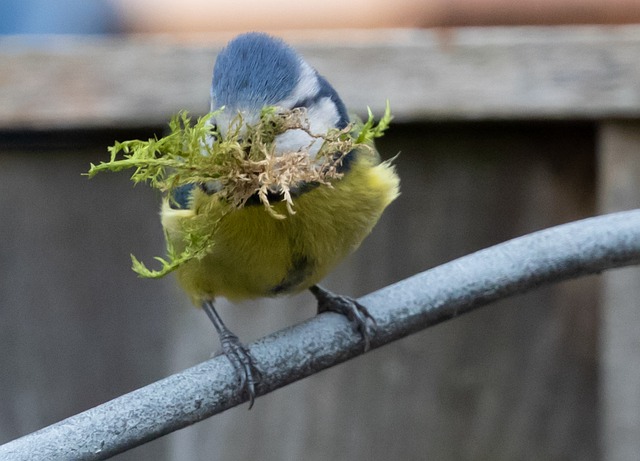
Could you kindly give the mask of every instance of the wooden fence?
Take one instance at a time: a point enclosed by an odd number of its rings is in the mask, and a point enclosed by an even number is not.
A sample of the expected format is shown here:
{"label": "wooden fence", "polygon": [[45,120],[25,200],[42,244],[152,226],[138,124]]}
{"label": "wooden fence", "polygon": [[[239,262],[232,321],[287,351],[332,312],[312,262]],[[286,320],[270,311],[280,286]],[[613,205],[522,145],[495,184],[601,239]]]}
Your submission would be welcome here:
{"label": "wooden fence", "polygon": [[[171,113],[184,108],[198,115],[206,111],[211,68],[219,45],[176,44],[157,39],[54,39],[38,43],[16,38],[0,38],[0,369],[0,444],[206,359],[218,343],[205,315],[191,308],[172,280],[139,280],[129,269],[129,252],[147,260],[163,251],[157,196],[143,187],[131,187],[125,173],[88,180],[80,174],[103,157],[112,141],[160,134]],[[359,251],[326,280],[327,287],[347,294],[360,295],[453,258],[524,233],[595,214],[638,207],[640,185],[640,26],[617,27],[511,28],[388,31],[326,35],[324,43],[299,43],[296,48],[336,86],[350,108],[363,112],[368,104],[379,114],[388,98],[397,120],[379,147],[387,157],[401,152],[398,162],[403,192]],[[632,459],[640,450],[640,270],[630,268],[540,289],[447,323],[259,399],[250,413],[243,406],[115,458],[119,460],[290,459],[489,459],[493,460]],[[255,301],[236,307],[221,302],[223,317],[247,341],[314,315],[313,298],[303,295],[294,298]]]}

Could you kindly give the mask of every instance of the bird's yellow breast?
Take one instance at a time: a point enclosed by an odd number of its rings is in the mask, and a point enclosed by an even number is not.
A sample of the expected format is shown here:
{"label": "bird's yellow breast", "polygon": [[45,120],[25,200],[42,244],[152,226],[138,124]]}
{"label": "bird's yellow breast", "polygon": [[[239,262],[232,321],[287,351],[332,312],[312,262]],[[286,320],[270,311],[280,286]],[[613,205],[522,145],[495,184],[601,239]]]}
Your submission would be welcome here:
{"label": "bird's yellow breast", "polygon": [[[286,219],[276,219],[261,205],[245,206],[224,215],[215,233],[215,242],[211,252],[201,260],[192,260],[177,270],[178,280],[196,305],[201,305],[202,301],[220,296],[233,300],[270,296],[301,291],[317,283],[348,254],[355,250],[370,232],[387,206],[399,194],[399,180],[392,165],[387,162],[376,164],[370,155],[358,155],[344,176],[330,186],[320,185],[294,198],[295,215],[288,214],[283,203],[275,204],[277,213],[285,215]],[[182,243],[181,221],[193,217],[197,210],[175,210],[165,201],[162,211],[162,225],[178,249]],[[219,201],[216,195],[208,196],[198,190],[202,196],[195,199]]]}

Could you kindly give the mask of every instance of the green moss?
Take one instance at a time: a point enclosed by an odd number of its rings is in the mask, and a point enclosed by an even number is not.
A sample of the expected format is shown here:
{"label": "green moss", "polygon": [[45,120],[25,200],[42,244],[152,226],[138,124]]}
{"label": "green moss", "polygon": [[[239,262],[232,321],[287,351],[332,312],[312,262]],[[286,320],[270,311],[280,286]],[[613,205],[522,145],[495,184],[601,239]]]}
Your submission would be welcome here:
{"label": "green moss", "polygon": [[[225,137],[209,122],[218,112],[208,114],[195,121],[184,111],[173,116],[169,124],[170,132],[166,137],[118,142],[108,148],[110,161],[91,164],[87,174],[90,178],[101,172],[134,169],[130,179],[135,183],[143,182],[165,193],[185,184],[201,184],[216,180],[220,190],[215,195],[227,206],[205,207],[196,215],[184,222],[184,250],[178,252],[167,237],[167,258],[155,258],[161,265],[160,270],[150,270],[132,254],[133,270],[142,277],[155,278],[163,276],[195,258],[200,259],[210,252],[214,244],[217,224],[227,212],[244,206],[251,196],[256,195],[274,219],[285,219],[286,215],[276,212],[268,198],[278,193],[286,203],[287,214],[295,214],[295,204],[290,191],[303,181],[327,184],[340,178],[339,166],[345,156],[354,148],[371,145],[373,139],[383,135],[392,117],[388,102],[385,112],[379,123],[375,123],[372,111],[364,124],[352,124],[342,130],[334,129],[318,134],[310,131],[305,109],[301,108],[280,112],[273,107],[263,109],[257,124],[245,124],[240,114],[234,118]],[[312,158],[304,151],[275,154],[275,137],[289,130],[302,130],[323,143],[316,157]]]}

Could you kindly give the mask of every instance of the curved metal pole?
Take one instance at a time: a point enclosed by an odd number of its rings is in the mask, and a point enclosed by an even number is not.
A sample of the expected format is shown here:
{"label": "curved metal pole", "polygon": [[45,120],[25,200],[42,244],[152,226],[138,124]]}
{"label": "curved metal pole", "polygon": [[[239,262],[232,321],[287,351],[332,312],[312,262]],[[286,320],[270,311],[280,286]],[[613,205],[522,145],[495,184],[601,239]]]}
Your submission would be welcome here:
{"label": "curved metal pole", "polygon": [[[472,254],[419,274],[363,297],[359,301],[367,307],[376,320],[379,329],[370,346],[375,348],[489,303],[546,284],[640,262],[640,209],[574,222],[527,235]],[[1,446],[0,459],[7,461],[42,459],[69,460],[102,460],[209,417],[244,402],[237,393],[234,371],[225,357],[219,356],[159,381]],[[331,313],[326,313],[294,326],[269,335],[248,346],[261,371],[263,380],[258,387],[259,396],[361,354],[363,349],[361,340],[344,317]]]}

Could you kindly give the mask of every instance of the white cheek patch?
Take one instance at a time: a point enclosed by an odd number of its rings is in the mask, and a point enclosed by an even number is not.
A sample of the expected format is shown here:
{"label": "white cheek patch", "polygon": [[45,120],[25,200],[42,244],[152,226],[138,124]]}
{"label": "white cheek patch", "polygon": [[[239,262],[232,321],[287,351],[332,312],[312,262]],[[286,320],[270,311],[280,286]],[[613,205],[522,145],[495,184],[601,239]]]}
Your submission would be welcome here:
{"label": "white cheek patch", "polygon": [[308,98],[317,95],[320,89],[320,85],[315,70],[303,60],[300,60],[300,72],[297,84],[289,96],[275,104],[277,106],[289,109],[293,107],[298,103]]}
{"label": "white cheek patch", "polygon": [[[335,127],[339,120],[339,114],[335,105],[328,96],[319,100],[307,109],[307,116],[309,121],[311,133],[323,135],[330,129]],[[309,149],[309,154],[311,158],[315,158],[322,145],[323,140],[311,137],[304,130],[290,130],[276,137],[276,153],[279,154]]]}
{"label": "white cheek patch", "polygon": [[315,134],[325,134],[328,129],[335,128],[340,119],[339,113],[335,104],[329,97],[323,97],[314,104],[307,108],[307,114],[311,130]]}
{"label": "white cheek patch", "polygon": [[238,115],[240,115],[242,119],[242,124],[240,127],[240,134],[242,135],[246,130],[246,125],[255,125],[259,120],[260,112],[244,110],[234,111],[229,109],[225,109],[220,113],[215,116],[211,123],[216,125],[217,129],[223,138],[227,137],[229,131],[232,127],[237,129]]}
{"label": "white cheek patch", "polygon": [[[226,137],[229,130],[229,126],[232,118],[229,113],[229,111],[225,109],[220,113],[216,114],[214,119],[210,120],[212,124],[216,125],[217,130],[222,136],[224,138]],[[213,111],[218,109],[212,109]]]}
{"label": "white cheek patch", "polygon": [[312,138],[312,137],[302,130],[296,129],[298,130],[290,130],[276,137],[276,146],[275,151],[277,155],[293,152],[297,152],[301,150],[309,148],[309,155],[313,158],[315,157],[321,146],[320,140]]}

